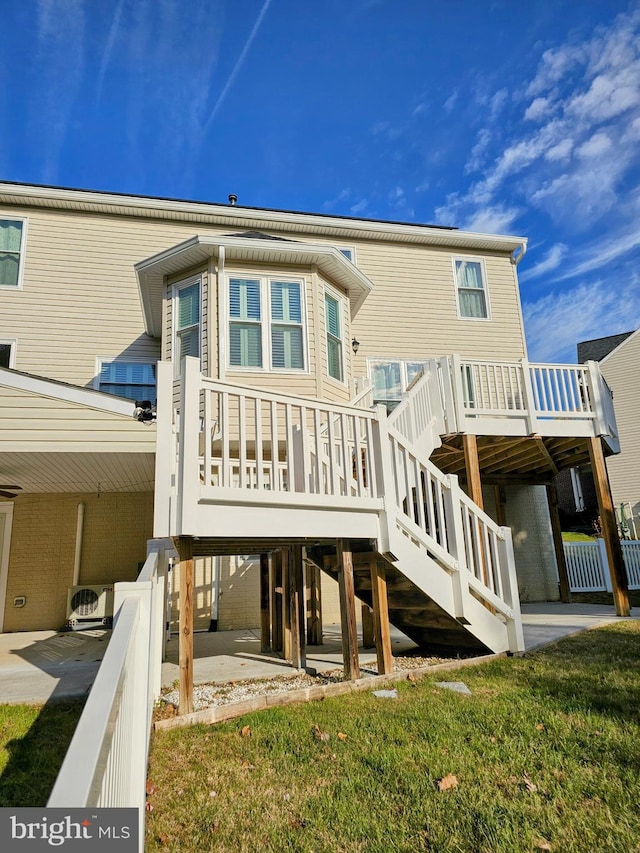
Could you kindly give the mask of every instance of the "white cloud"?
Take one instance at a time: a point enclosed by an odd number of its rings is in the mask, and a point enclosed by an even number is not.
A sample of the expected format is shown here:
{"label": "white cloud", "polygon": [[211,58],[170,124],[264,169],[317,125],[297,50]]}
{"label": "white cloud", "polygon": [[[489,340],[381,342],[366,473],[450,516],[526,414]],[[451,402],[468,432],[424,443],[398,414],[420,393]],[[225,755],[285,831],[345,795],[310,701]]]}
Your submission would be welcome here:
{"label": "white cloud", "polygon": [[612,142],[606,131],[599,131],[589,139],[576,149],[576,155],[584,159],[599,157],[612,147]]}
{"label": "white cloud", "polygon": [[365,211],[368,205],[368,200],[365,198],[352,205],[350,209],[350,213],[355,216],[359,215]]}
{"label": "white cloud", "polygon": [[499,205],[485,207],[479,210],[467,219],[463,221],[460,227],[471,232],[502,234],[507,233],[511,230],[511,226],[520,214],[520,210],[513,207],[507,207]]}
{"label": "white cloud", "polygon": [[530,268],[520,273],[519,276],[520,281],[526,281],[546,274],[558,268],[565,258],[568,251],[568,246],[563,243],[558,243],[551,247],[543,259]]}
{"label": "white cloud", "polygon": [[447,99],[444,103],[444,108],[447,113],[451,113],[454,109],[458,101],[459,95],[456,89]]}
{"label": "white cloud", "polygon": [[[466,191],[449,196],[436,213],[445,222],[459,220],[509,223],[509,213],[532,203],[575,231],[586,230],[605,217],[624,200],[626,183],[638,159],[637,143],[640,136],[640,14],[620,15],[607,27],[600,28],[584,43],[564,45],[544,53],[534,78],[526,89],[528,103],[522,103],[522,122],[512,124],[520,131],[514,136],[501,137],[490,119],[478,133],[465,168],[465,173],[485,171]],[[496,92],[497,102],[504,102],[506,89]],[[490,98],[483,94],[478,100],[488,105]],[[505,217],[492,215],[496,210],[505,212]],[[502,137],[502,150],[495,148]]]}
{"label": "white cloud", "polygon": [[531,102],[524,115],[525,120],[532,120],[536,121],[548,114],[552,108],[552,104],[550,98],[538,97]]}
{"label": "white cloud", "polygon": [[576,342],[622,332],[640,324],[640,278],[636,275],[621,286],[612,287],[607,279],[580,285],[573,289],[549,294],[534,302],[524,302],[523,307],[529,356],[532,361],[553,362],[576,361]]}
{"label": "white cloud", "polygon": [[548,161],[565,161],[570,157],[574,144],[573,140],[569,138],[565,138],[560,141],[548,149],[544,154],[544,158]]}

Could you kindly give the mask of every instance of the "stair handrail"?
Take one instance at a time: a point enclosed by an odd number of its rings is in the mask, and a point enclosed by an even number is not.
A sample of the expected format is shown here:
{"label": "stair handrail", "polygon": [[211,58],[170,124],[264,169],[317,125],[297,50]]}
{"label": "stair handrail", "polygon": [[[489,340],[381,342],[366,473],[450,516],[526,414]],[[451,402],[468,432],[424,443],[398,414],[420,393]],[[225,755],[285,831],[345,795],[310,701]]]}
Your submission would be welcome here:
{"label": "stair handrail", "polygon": [[396,430],[407,440],[416,445],[426,443],[428,455],[441,444],[440,436],[444,431],[443,404],[438,373],[438,363],[434,360],[428,360],[422,367],[421,371],[410,384],[401,401],[388,418],[388,426]]}
{"label": "stair handrail", "polygon": [[431,462],[423,448],[407,440],[399,431],[388,423],[386,429],[393,469],[391,478],[395,484],[394,501],[385,494],[385,506],[388,522],[394,528],[386,534],[391,545],[395,529],[409,537],[451,574],[457,606],[456,617],[464,619],[464,597],[471,593],[506,619],[511,650],[520,650],[523,646],[515,563],[510,529],[499,525],[465,494],[459,486],[457,477],[445,474]]}

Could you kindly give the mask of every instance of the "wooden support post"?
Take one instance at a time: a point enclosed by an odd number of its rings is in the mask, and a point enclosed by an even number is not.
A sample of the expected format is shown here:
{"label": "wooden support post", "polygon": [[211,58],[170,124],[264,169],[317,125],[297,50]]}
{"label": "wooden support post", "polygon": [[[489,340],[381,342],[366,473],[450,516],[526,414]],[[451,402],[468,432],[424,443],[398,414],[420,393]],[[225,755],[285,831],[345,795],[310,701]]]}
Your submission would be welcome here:
{"label": "wooden support post", "polygon": [[615,609],[618,616],[630,616],[630,610],[627,575],[618,533],[609,481],[600,437],[587,439],[592,470],[598,502],[603,538],[605,543],[611,579]]}
{"label": "wooden support post", "polygon": [[558,508],[558,498],[556,485],[553,483],[546,486],[547,499],[551,523],[554,548],[555,552],[558,570],[560,598],[563,603],[571,603],[571,594],[567,567],[562,536],[560,518]]}
{"label": "wooden support post", "polygon": [[356,616],[355,601],[355,591],[352,554],[349,540],[338,539],[337,544],[337,554],[340,601],[342,642],[344,673],[345,680],[354,680],[360,677]]}
{"label": "wooden support post", "polygon": [[313,562],[307,561],[306,566],[307,585],[309,593],[308,599],[307,640],[307,645],[322,645],[323,641],[322,606],[321,581],[320,568]]}
{"label": "wooden support post", "polygon": [[307,665],[305,640],[306,640],[304,619],[305,615],[304,596],[304,565],[302,561],[302,545],[292,545],[289,551],[289,622],[291,626],[291,662],[296,669],[303,669]]}
{"label": "wooden support post", "polygon": [[495,521],[500,526],[507,526],[506,517],[506,496],[504,487],[500,485],[494,485],[494,498],[496,510],[496,516]]}
{"label": "wooden support post", "polygon": [[375,646],[374,622],[373,617],[373,610],[366,603],[362,602],[361,613],[362,624],[363,646],[365,648],[371,648]]}
{"label": "wooden support post", "polygon": [[271,650],[271,631],[270,608],[269,566],[270,560],[268,553],[260,553],[260,602],[261,624],[261,651],[266,652]]}
{"label": "wooden support post", "polygon": [[377,655],[378,674],[391,674],[393,667],[388,608],[386,577],[384,563],[375,561],[370,564],[370,574],[372,586],[373,602],[374,635]]}
{"label": "wooden support post", "polygon": [[484,509],[477,443],[477,435],[465,433],[462,437],[465,463],[467,488],[466,491],[470,498],[482,509]]}
{"label": "wooden support post", "polygon": [[[463,436],[463,446],[465,463],[467,486],[466,490],[469,497],[484,511],[484,506],[476,435],[464,433]],[[484,549],[484,544],[480,541],[480,549],[481,553],[478,556],[482,566],[483,577],[485,585],[488,585],[488,575],[486,555]],[[493,607],[485,603],[485,607],[492,612],[495,612]]]}
{"label": "wooden support post", "polygon": [[181,537],[179,541],[180,566],[179,613],[179,715],[193,713],[193,540],[189,537]]}
{"label": "wooden support post", "polygon": [[291,662],[292,658],[291,615],[289,599],[290,593],[290,583],[289,579],[290,571],[290,549],[286,546],[282,551],[282,613],[283,635],[283,648],[282,650],[284,659]]}
{"label": "wooden support post", "polygon": [[272,616],[272,649],[276,652],[282,652],[284,647],[283,628],[283,611],[282,564],[283,560],[282,555],[282,548],[273,553],[272,564],[271,610]]}

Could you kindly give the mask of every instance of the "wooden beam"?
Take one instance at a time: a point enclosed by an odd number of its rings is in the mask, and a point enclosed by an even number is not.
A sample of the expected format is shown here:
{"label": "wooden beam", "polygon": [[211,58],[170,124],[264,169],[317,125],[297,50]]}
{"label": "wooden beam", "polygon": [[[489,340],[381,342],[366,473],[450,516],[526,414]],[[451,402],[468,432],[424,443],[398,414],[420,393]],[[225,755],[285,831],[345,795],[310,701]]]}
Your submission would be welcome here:
{"label": "wooden beam", "polygon": [[373,618],[378,670],[379,675],[392,673],[393,668],[388,607],[386,575],[383,561],[371,561],[370,570],[373,598]]}
{"label": "wooden beam", "polygon": [[193,562],[192,538],[182,536],[179,540],[180,570],[179,601],[180,608],[179,613],[179,715],[193,713]]}
{"label": "wooden beam", "polygon": [[289,550],[288,573],[288,591],[290,638],[290,661],[297,670],[306,667],[305,626],[304,581],[302,551],[302,545],[293,545]]}
{"label": "wooden beam", "polygon": [[270,558],[268,553],[264,552],[260,554],[260,603],[261,625],[261,651],[266,652],[271,650],[271,630],[270,607],[270,587],[269,583],[270,575]]}
{"label": "wooden beam", "polygon": [[353,566],[351,547],[349,540],[338,539],[337,544],[338,573],[340,601],[344,674],[345,680],[354,680],[360,677],[355,601],[355,592]]}
{"label": "wooden beam", "polygon": [[465,433],[463,436],[463,444],[466,474],[467,490],[469,497],[482,509],[484,508],[482,492],[482,487],[479,464],[477,438],[475,435]]}
{"label": "wooden beam", "polygon": [[614,512],[613,503],[602,445],[601,437],[588,438],[590,458],[598,502],[602,532],[605,543],[611,578],[615,608],[617,616],[630,616],[630,611],[627,576]]}
{"label": "wooden beam", "polygon": [[558,474],[559,470],[550,452],[541,436],[535,436],[534,440],[539,450],[541,455],[546,461],[554,476]]}
{"label": "wooden beam", "polygon": [[557,564],[559,577],[559,584],[560,598],[563,603],[571,603],[571,594],[567,567],[562,536],[560,518],[558,508],[558,498],[556,484],[550,484],[546,486],[547,499],[552,529],[553,541]]}
{"label": "wooden beam", "polygon": [[282,584],[283,580],[282,573],[282,550],[274,551],[272,562],[271,585],[272,645],[273,652],[282,652],[284,647],[283,626],[283,591]]}
{"label": "wooden beam", "polygon": [[306,560],[306,572],[308,592],[307,645],[322,645],[323,639],[322,606],[321,575],[321,570],[312,560]]}
{"label": "wooden beam", "polygon": [[507,526],[506,517],[506,496],[504,487],[500,485],[494,485],[494,499],[496,510],[496,523],[500,526]]}
{"label": "wooden beam", "polygon": [[364,648],[371,648],[375,646],[375,640],[373,612],[371,608],[364,602],[362,602],[361,609],[362,632]]}
{"label": "wooden beam", "polygon": [[281,601],[282,609],[283,639],[283,657],[290,662],[292,661],[291,611],[290,604],[290,561],[291,553],[289,547],[281,549],[282,559],[282,597]]}

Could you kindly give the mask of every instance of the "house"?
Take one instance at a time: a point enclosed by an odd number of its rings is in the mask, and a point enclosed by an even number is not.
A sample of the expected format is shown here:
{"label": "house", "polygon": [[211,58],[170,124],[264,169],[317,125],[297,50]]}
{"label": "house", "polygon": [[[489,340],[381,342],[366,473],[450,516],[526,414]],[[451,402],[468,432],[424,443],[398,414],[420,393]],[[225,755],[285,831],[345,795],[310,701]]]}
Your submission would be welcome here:
{"label": "house", "polygon": [[[640,330],[632,331],[581,342],[577,344],[577,360],[583,363],[589,360],[597,361],[601,371],[614,397],[620,444],[620,454],[608,458],[607,467],[613,499],[622,535],[626,538],[638,539],[640,532],[640,463],[636,449],[640,436],[637,426],[637,390],[638,384],[634,369],[640,358]],[[557,488],[565,490],[566,494],[563,505],[569,518],[583,512],[592,518],[598,517],[598,509],[594,494],[592,473],[589,465],[561,474],[562,482]]]}
{"label": "house", "polygon": [[[175,537],[181,556],[176,609],[191,626],[223,628],[262,624],[264,641],[300,660],[305,624],[311,640],[321,632],[320,599],[326,621],[339,597],[343,630],[354,628],[353,593],[373,609],[379,643],[387,616],[419,641],[433,646],[514,649],[522,643],[518,601],[558,599],[563,574],[552,479],[558,471],[619,449],[611,398],[595,362],[582,366],[532,365],[527,360],[516,268],[527,246],[524,238],[471,233],[450,228],[96,192],[4,183],[0,187],[0,531],[0,618],[4,632],[58,627],[66,620],[69,587],[135,579],[149,537]],[[157,402],[157,421],[134,401]]]}

